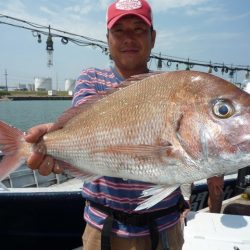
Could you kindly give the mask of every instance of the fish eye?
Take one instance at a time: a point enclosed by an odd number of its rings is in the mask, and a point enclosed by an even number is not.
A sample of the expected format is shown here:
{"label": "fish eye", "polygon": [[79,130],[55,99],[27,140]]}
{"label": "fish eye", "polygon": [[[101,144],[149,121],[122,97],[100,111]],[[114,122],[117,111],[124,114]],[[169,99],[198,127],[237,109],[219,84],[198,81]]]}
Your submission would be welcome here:
{"label": "fish eye", "polygon": [[235,111],[233,105],[228,101],[224,100],[220,100],[216,102],[213,107],[213,112],[217,117],[222,118],[227,118],[231,117],[234,113]]}

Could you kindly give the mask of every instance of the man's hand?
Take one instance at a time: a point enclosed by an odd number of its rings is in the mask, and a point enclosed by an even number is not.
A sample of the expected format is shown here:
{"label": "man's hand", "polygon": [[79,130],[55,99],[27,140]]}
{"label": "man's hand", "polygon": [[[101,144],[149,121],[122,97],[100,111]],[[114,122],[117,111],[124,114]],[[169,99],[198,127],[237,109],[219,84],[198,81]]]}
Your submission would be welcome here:
{"label": "man's hand", "polygon": [[223,190],[224,182],[224,176],[215,176],[207,179],[208,188],[209,194],[208,201],[209,211],[212,213],[220,213],[222,207],[222,203],[224,194]]}
{"label": "man's hand", "polygon": [[[31,169],[35,170],[37,169],[40,174],[45,176],[51,174],[49,173],[53,172],[56,174],[58,174],[62,172],[62,170],[59,166],[58,162],[55,160],[50,156],[45,155],[39,152],[33,152],[33,153],[27,160],[27,164]],[[41,139],[43,135],[50,131],[53,124],[54,123],[50,123],[46,124],[42,124],[31,128],[25,136],[25,140],[30,143],[37,143]]]}

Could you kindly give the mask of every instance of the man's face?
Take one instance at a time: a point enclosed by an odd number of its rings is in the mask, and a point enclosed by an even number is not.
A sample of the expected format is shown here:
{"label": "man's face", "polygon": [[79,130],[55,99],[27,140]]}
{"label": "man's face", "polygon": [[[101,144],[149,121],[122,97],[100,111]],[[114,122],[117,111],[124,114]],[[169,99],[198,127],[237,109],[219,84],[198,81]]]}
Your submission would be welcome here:
{"label": "man's face", "polygon": [[147,66],[147,62],[149,58],[152,47],[153,49],[156,34],[155,31],[151,31],[151,29],[143,20],[136,16],[130,15],[131,16],[126,16],[118,20],[114,25],[109,31],[107,36],[108,40],[109,47],[111,54],[112,58],[119,69],[126,70],[135,70],[140,69]]}

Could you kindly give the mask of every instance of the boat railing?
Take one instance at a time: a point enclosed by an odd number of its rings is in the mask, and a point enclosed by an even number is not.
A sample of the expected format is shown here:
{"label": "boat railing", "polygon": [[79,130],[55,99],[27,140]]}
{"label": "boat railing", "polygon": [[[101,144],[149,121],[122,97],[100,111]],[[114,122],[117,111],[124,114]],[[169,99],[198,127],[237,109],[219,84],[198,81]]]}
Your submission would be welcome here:
{"label": "boat railing", "polygon": [[[25,165],[22,165],[22,166],[12,173],[6,178],[2,181],[5,187],[10,188],[14,188],[35,187],[46,187],[57,184],[60,184],[68,180],[74,178],[64,173],[60,174],[56,174],[52,173],[51,174],[47,176],[43,176],[39,174],[37,170],[33,170],[29,168]],[[0,150],[0,161],[3,156],[3,154]]]}

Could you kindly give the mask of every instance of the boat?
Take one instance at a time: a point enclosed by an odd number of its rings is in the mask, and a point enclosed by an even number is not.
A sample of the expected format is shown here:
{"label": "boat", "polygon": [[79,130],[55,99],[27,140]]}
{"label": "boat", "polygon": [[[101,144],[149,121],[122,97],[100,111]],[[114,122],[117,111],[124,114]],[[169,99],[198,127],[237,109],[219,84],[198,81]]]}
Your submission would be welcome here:
{"label": "boat", "polygon": [[[27,250],[40,249],[66,250],[73,249],[82,249],[82,236],[85,226],[83,215],[85,201],[81,193],[82,181],[74,178],[69,178],[65,181],[60,183],[50,180],[45,183],[33,181],[39,176],[32,174],[37,177],[27,185],[20,187],[23,182],[18,180],[22,178],[28,170],[24,166],[3,182],[8,186],[8,190],[0,189],[0,229],[1,249],[23,249]],[[186,242],[183,250],[199,250],[203,248],[192,248],[193,244],[197,244],[203,242],[202,240],[205,236],[201,234],[199,235],[196,229],[199,228],[193,220],[195,218],[199,219],[203,223],[215,220],[218,225],[220,218],[226,218],[222,215],[213,217],[212,213],[210,216],[197,214],[207,207],[208,191],[206,181],[199,181],[193,187],[191,197],[191,210],[192,212],[188,218],[188,227],[184,228]],[[227,200],[235,196],[236,178],[236,173],[225,177],[224,194],[224,199]],[[195,228],[198,235],[189,233],[191,227]],[[208,245],[210,238],[205,238],[203,243]],[[215,248],[223,250],[225,248]],[[250,223],[249,218],[246,222]],[[238,248],[242,250],[247,248]],[[250,229],[250,227],[248,223],[248,229]],[[214,249],[210,247],[209,250]]]}
{"label": "boat", "polygon": [[[184,234],[185,242],[182,250],[246,250],[250,250],[250,216],[235,215],[231,214],[217,213],[207,213],[203,211],[197,211],[199,212],[190,211],[187,217],[187,225],[184,229]],[[232,198],[231,202],[236,202],[239,196]],[[248,200],[248,205],[250,208],[250,200]]]}
{"label": "boat", "polygon": [[[1,249],[5,250],[23,249],[27,250],[40,249],[63,249],[67,250],[77,248],[82,245],[81,236],[84,230],[85,224],[83,219],[84,199],[82,198],[80,185],[75,183],[71,186],[71,181],[75,181],[75,179],[68,181],[66,186],[60,186],[60,184],[55,187],[21,188],[10,188],[9,191],[0,191],[0,229]],[[80,187],[76,188],[77,184]]]}
{"label": "boat", "polygon": [[[32,170],[29,168],[24,164],[19,168],[2,181],[3,186],[7,188],[20,188],[37,187],[35,188],[43,187],[47,187],[52,185],[64,183],[66,181],[72,178],[72,177],[68,175],[63,173],[57,175],[53,173],[47,176],[43,176],[39,174],[37,170]],[[2,152],[0,150],[0,161],[3,156]]]}

